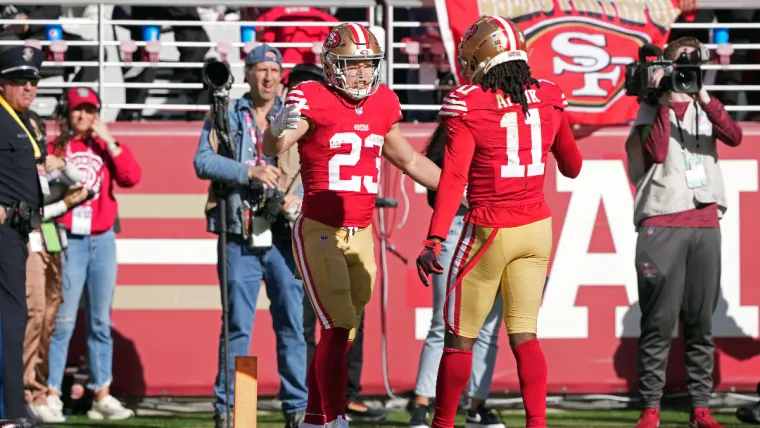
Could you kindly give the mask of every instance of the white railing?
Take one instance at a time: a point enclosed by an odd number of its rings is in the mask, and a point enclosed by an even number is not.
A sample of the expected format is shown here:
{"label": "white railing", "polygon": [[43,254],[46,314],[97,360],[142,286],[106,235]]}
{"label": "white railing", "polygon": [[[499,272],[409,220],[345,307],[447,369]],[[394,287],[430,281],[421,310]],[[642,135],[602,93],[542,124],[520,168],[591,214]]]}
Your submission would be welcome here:
{"label": "white railing", "polygon": [[[140,61],[106,61],[106,49],[118,48],[122,42],[118,40],[107,40],[106,34],[115,26],[196,26],[240,29],[241,26],[278,27],[290,26],[329,27],[340,24],[332,22],[277,22],[255,21],[161,21],[121,20],[108,19],[105,15],[105,4],[120,4],[115,0],[105,0],[98,4],[98,19],[25,20],[26,24],[37,25],[57,24],[97,27],[97,40],[67,41],[67,46],[96,46],[98,50],[98,61],[45,61],[42,67],[98,67],[100,77],[97,83],[79,83],[44,81],[40,83],[40,88],[65,88],[84,86],[96,88],[100,94],[105,94],[105,89],[164,89],[169,90],[202,89],[202,83],[178,83],[166,82],[144,83],[127,83],[112,81],[105,77],[107,70],[125,67],[186,68],[201,69],[204,62],[185,63],[160,61],[156,63]],[[395,29],[410,28],[437,27],[437,23],[410,21],[397,21],[393,20],[394,8],[422,6],[421,0],[388,0],[383,8],[387,65],[385,81],[393,89],[399,91],[425,91],[444,90],[448,87],[431,84],[395,83],[393,70],[411,70],[420,69],[420,64],[405,62],[402,50],[408,47],[396,34]],[[367,9],[367,21],[360,24],[371,26],[376,23],[376,9],[374,0],[277,0],[267,1],[255,0],[243,2],[224,0],[223,4],[253,6],[271,6],[294,5],[353,7]],[[185,104],[163,104],[159,103],[129,104],[108,101],[109,97],[104,96],[104,110],[120,109],[186,111],[204,111],[209,107]],[[708,29],[717,28],[740,29],[755,28],[758,24],[736,23],[710,23],[706,24],[675,24],[673,28],[693,28]],[[715,7],[750,7],[755,0],[702,0],[699,6],[715,3]],[[238,49],[247,45],[239,41],[227,42],[232,49],[229,60],[234,73],[240,75],[243,62],[238,59]],[[186,47],[215,48],[220,44],[216,42],[189,42],[161,41],[161,47]],[[726,66],[710,64],[702,67],[706,70],[760,70],[760,64],[733,64]],[[724,86],[708,85],[707,89],[713,91],[759,91],[760,86],[744,86],[738,85]],[[401,105],[404,110],[433,111],[439,109],[439,105]],[[281,48],[311,48],[313,43],[290,43],[278,42],[271,45]],[[178,4],[170,1],[129,0],[130,5]],[[760,106],[731,106],[729,110],[742,111],[760,111]],[[734,49],[759,50],[760,43],[733,45]],[[249,85],[236,82],[232,90],[245,91]],[[19,24],[18,20],[0,19],[0,25]],[[3,40],[0,45],[24,44],[24,41]],[[199,0],[181,3],[185,5],[206,4]],[[67,1],[66,5],[92,3],[84,1]],[[49,46],[52,42],[42,39],[41,46]],[[135,41],[136,46],[146,46],[146,41]],[[708,43],[707,48],[715,49],[716,45]],[[283,64],[288,69],[296,64]],[[60,3],[52,1],[41,1],[45,3]],[[237,77],[235,81],[243,81]]]}
{"label": "white railing", "polygon": [[[414,21],[393,21],[394,7],[423,7],[423,0],[388,0],[384,14],[387,18],[386,27],[387,45],[393,49],[387,49],[388,77],[389,86],[396,91],[429,91],[451,89],[449,87],[432,84],[413,83],[403,84],[395,83],[393,79],[393,70],[417,70],[421,68],[420,64],[400,61],[406,56],[402,51],[409,45],[396,39],[394,30],[400,28],[413,28],[438,27],[438,23]],[[699,7],[718,9],[752,9],[760,7],[760,0],[700,0]],[[740,29],[754,29],[758,27],[758,23],[675,23],[671,28],[678,29],[712,29],[717,28]],[[707,64],[700,67],[704,70],[740,70],[755,71],[760,70],[760,64],[733,64],[727,65]],[[707,91],[760,91],[760,85],[705,85]],[[439,111],[440,105],[408,105],[402,105],[403,110],[420,111]],[[760,111],[760,106],[739,105],[726,107],[728,111],[747,112]],[[732,44],[734,50],[760,50],[760,43]],[[705,44],[708,49],[716,49],[717,44]]]}

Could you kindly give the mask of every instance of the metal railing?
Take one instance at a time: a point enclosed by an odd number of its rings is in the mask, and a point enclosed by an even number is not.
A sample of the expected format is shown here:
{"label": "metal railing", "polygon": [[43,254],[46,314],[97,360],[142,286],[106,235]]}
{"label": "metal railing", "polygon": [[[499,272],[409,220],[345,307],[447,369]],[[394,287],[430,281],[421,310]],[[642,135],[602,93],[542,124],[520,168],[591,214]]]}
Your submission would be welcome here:
{"label": "metal railing", "polygon": [[[405,56],[401,50],[407,47],[407,43],[394,41],[394,29],[403,28],[415,28],[438,27],[438,23],[414,21],[394,21],[394,1],[390,1],[386,7],[385,16],[389,17],[386,23],[388,42],[392,49],[388,49],[386,54],[389,72],[389,86],[396,91],[427,91],[452,89],[449,87],[433,84],[412,83],[400,84],[394,82],[392,71],[401,69],[412,70],[422,68],[419,63],[400,62],[398,58]],[[674,23],[672,29],[712,29],[716,28],[739,29],[754,29],[759,25],[755,23]],[[727,70],[760,71],[760,64],[733,64],[727,65],[707,64],[700,67],[704,70]],[[760,85],[704,85],[708,91],[760,91]],[[436,111],[440,109],[440,105],[408,105],[402,105],[402,109],[412,111]],[[760,105],[738,105],[736,106],[726,106],[726,110],[740,112],[753,112],[760,111]],[[760,50],[760,43],[750,43],[748,44],[732,44],[734,50]],[[753,7],[760,8],[760,1],[754,4],[750,1],[743,3],[738,0],[736,7],[746,8]],[[407,6],[416,0],[395,0]],[[717,49],[717,44],[704,44],[708,48],[712,50]],[[700,2],[700,6],[706,2]],[[721,6],[716,8],[725,8]]]}
{"label": "metal railing", "polygon": [[[106,61],[106,49],[120,46],[122,42],[118,40],[107,40],[106,31],[114,26],[143,26],[147,24],[158,26],[194,26],[230,28],[238,29],[242,26],[275,27],[295,26],[306,27],[330,27],[340,24],[335,22],[278,22],[256,21],[220,21],[120,20],[110,19],[105,16],[105,5],[118,2],[105,0],[98,4],[98,19],[27,20],[23,23],[34,25],[61,24],[66,25],[97,26],[97,40],[67,41],[67,46],[96,46],[98,50],[98,61],[45,61],[42,67],[98,67],[100,77],[96,83],[55,82],[44,81],[39,84],[41,88],[67,88],[81,86],[95,87],[102,95],[106,89],[161,89],[172,90],[201,89],[200,74],[198,83],[155,82],[151,83],[128,83],[109,81],[105,78],[107,69],[130,67],[148,67],[177,69],[184,68],[201,69],[204,62],[182,63],[176,62]],[[436,22],[394,21],[394,8],[419,6],[423,4],[420,0],[391,0],[386,2],[383,9],[377,9],[373,0],[348,1],[344,0],[307,1],[312,6],[358,7],[367,11],[367,21],[360,24],[371,26],[381,19],[385,30],[386,69],[385,82],[395,91],[427,91],[444,90],[448,88],[435,84],[395,83],[393,74],[394,70],[420,70],[421,64],[403,61],[404,51],[409,45],[398,38],[395,29],[438,27]],[[148,103],[144,104],[109,103],[105,96],[103,109],[145,109],[175,111],[205,111],[209,107],[204,105]],[[674,24],[672,28],[710,29],[717,28],[740,29],[756,28],[756,24],[738,23],[720,23],[682,24]],[[161,47],[187,47],[214,48],[220,45],[216,42],[191,42],[161,41]],[[725,66],[711,64],[701,67],[706,70],[760,70],[760,64],[733,64]],[[747,86],[739,85],[707,85],[709,91],[760,91],[760,85]],[[235,41],[226,43],[233,48],[229,60],[234,72],[240,73],[243,63],[237,56],[237,50],[247,44]],[[415,105],[405,104],[401,109],[413,111],[434,111],[439,109],[440,105]],[[314,43],[293,43],[277,42],[270,44],[279,48],[312,48]],[[733,111],[760,111],[760,106],[740,106],[726,107]],[[760,43],[733,45],[734,49],[759,50]],[[23,44],[23,40],[2,40],[0,45]],[[233,90],[244,91],[249,87],[244,83],[233,84]],[[0,19],[0,24],[19,24],[18,20]],[[268,3],[255,0],[245,5],[254,6]],[[299,5],[304,2],[297,0],[288,0],[287,4]],[[52,42],[42,39],[41,46],[49,46]],[[149,42],[135,41],[136,46],[144,46]],[[291,69],[295,64],[288,63],[283,66]],[[708,43],[707,48],[715,49],[716,45]],[[130,4],[142,4],[131,0]],[[747,7],[741,3],[736,7]],[[225,4],[234,2],[224,0]],[[740,3],[744,0],[733,0]]]}

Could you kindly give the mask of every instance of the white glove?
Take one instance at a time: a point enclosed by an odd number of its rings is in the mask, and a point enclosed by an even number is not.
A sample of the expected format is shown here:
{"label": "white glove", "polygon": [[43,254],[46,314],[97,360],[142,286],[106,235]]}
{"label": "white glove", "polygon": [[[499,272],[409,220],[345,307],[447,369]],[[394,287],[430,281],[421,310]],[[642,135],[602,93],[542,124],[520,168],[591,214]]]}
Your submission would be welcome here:
{"label": "white glove", "polygon": [[304,102],[297,102],[299,103],[286,105],[274,118],[269,125],[269,129],[273,136],[278,139],[282,137],[288,129],[296,129],[301,115],[301,110],[303,106]]}
{"label": "white glove", "polygon": [[461,203],[463,205],[467,208],[469,208],[469,204],[467,198],[467,187],[466,185],[463,196]]}

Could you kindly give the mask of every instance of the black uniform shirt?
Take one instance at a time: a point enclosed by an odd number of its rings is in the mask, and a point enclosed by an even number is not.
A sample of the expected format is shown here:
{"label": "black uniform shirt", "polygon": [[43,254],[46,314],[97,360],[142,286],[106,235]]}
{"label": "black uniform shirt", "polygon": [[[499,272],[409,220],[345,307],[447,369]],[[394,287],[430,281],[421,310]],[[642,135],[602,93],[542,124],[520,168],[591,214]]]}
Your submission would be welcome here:
{"label": "black uniform shirt", "polygon": [[[11,116],[6,110],[0,107],[0,204],[9,205],[17,201],[24,201],[36,210],[40,207],[42,197],[33,146],[27,134]],[[36,136],[35,130],[29,122],[26,114],[16,112],[18,116],[22,120],[32,136]],[[37,142],[43,159],[46,153],[46,147],[43,142]]]}

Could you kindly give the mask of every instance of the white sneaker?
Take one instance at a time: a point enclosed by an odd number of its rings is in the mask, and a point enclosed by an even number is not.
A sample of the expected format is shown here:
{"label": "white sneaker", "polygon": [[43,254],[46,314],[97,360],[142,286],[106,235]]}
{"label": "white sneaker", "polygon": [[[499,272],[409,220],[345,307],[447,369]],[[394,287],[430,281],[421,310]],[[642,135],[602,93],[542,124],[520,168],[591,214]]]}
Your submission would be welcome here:
{"label": "white sneaker", "polygon": [[65,422],[66,419],[63,413],[63,404],[59,397],[50,394],[46,399],[46,405],[39,406],[35,406],[36,413],[43,422],[55,423],[60,422]]}
{"label": "white sneaker", "polygon": [[333,421],[329,422],[326,424],[326,428],[349,428],[349,424],[348,421],[341,416],[339,416]]}
{"label": "white sneaker", "polygon": [[99,401],[93,402],[92,407],[87,413],[88,418],[95,420],[122,420],[134,417],[134,412],[130,409],[125,408],[120,401],[108,394],[106,397]]}
{"label": "white sneaker", "polygon": [[28,405],[29,412],[34,419],[47,423],[61,423],[66,421],[66,419],[62,413],[62,411],[55,411],[51,409],[48,405],[45,404],[41,405]]}

